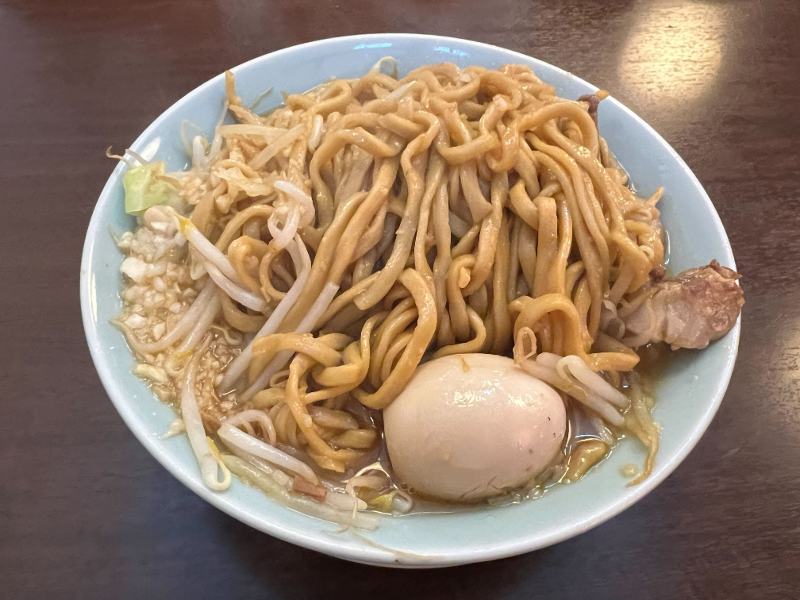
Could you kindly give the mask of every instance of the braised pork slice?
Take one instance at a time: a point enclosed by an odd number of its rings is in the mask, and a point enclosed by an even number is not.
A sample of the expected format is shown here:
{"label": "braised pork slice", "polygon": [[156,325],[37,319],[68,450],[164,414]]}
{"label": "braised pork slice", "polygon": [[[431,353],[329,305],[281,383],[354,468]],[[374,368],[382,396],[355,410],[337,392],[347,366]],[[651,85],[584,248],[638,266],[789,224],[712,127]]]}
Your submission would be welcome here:
{"label": "braised pork slice", "polygon": [[709,265],[685,271],[674,277],[654,282],[647,295],[648,299],[640,306],[626,315],[621,310],[619,315],[625,326],[625,343],[632,347],[664,341],[670,344],[673,349],[680,348],[700,349],[726,334],[733,326],[744,303],[742,288],[735,282],[741,276],[732,270],[722,266],[716,261],[712,261]]}

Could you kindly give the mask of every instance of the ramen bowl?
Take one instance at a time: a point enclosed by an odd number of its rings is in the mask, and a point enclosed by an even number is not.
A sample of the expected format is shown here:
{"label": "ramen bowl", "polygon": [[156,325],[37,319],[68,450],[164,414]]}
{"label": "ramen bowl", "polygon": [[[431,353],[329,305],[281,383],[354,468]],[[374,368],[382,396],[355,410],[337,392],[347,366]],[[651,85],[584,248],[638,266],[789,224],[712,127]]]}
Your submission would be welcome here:
{"label": "ramen bowl", "polygon": [[[341,527],[291,510],[236,479],[224,493],[205,488],[187,437],[163,437],[176,413],[156,398],[147,385],[130,371],[136,363],[122,335],[109,321],[121,311],[121,254],[109,232],[122,233],[136,224],[124,211],[123,164],[115,168],[99,197],[87,232],[80,275],[83,322],[94,363],[111,400],[135,436],[165,468],[198,495],[231,516],[272,536],[336,557],[368,564],[409,567],[440,567],[508,557],[552,545],[589,530],[623,511],[655,488],[680,464],[701,437],[719,407],[732,372],[738,345],[740,325],[702,352],[682,351],[665,368],[657,381],[654,417],[664,428],[653,474],[642,483],[628,488],[620,470],[630,463],[642,465],[646,451],[634,440],[623,440],[604,461],[577,483],[554,486],[538,499],[491,508],[458,510],[448,513],[415,513],[398,517],[384,516],[375,532],[341,531]],[[232,69],[245,105],[255,101],[268,86],[291,94],[305,91],[331,78],[357,78],[385,55],[396,58],[401,74],[421,65],[442,62],[497,68],[506,62],[530,65],[541,79],[554,86],[559,96],[572,99],[597,90],[594,86],[558,68],[522,54],[484,44],[451,38],[404,34],[378,34],[324,40],[281,50],[255,59]],[[716,260],[735,269],[731,248],[719,218],[703,187],[675,151],[646,123],[612,97],[604,100],[599,112],[599,128],[613,152],[630,175],[640,195],[646,197],[662,185],[667,190],[660,204],[662,221],[670,236],[669,266],[674,273]],[[155,120],[130,147],[146,157],[166,161],[168,171],[186,168],[187,158],[178,132],[181,121],[188,118],[207,132],[213,131],[225,96],[223,75],[219,75],[186,95]],[[259,110],[267,110],[281,100],[277,93],[260,103]]]}

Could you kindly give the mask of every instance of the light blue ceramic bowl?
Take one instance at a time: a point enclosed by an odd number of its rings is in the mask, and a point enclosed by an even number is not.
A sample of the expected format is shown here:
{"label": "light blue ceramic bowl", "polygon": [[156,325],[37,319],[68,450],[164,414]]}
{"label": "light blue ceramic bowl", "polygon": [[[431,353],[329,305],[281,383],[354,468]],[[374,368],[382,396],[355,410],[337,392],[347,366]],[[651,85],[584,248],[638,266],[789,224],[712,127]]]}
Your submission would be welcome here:
{"label": "light blue ceramic bowl", "polygon": [[[200,496],[237,519],[281,539],[348,560],[381,565],[429,567],[455,565],[510,556],[541,548],[577,535],[609,519],[647,494],[669,475],[695,446],[719,407],[731,375],[737,351],[740,326],[702,352],[688,352],[672,364],[659,383],[655,416],[664,428],[654,473],[641,485],[629,488],[619,470],[627,463],[641,464],[645,454],[633,441],[624,441],[607,460],[577,484],[557,486],[540,499],[494,509],[435,515],[418,514],[397,518],[384,518],[378,530],[364,535],[369,543],[350,532],[338,533],[339,527],[285,508],[237,480],[222,494],[204,488],[187,439],[183,436],[166,439],[161,437],[175,416],[131,371],[134,361],[122,336],[108,321],[120,312],[120,254],[109,233],[132,229],[134,221],[123,209],[122,165],[117,165],[102,192],[88,228],[81,268],[81,300],[86,337],[99,375],[113,403],[137,438],[171,473]],[[505,49],[458,39],[406,34],[379,34],[324,40],[278,51],[234,68],[238,90],[247,104],[269,87],[291,93],[302,92],[332,77],[349,78],[360,76],[382,56],[396,57],[402,73],[424,64],[451,61],[462,67],[475,64],[494,68],[506,63],[529,64],[543,80],[555,86],[560,97],[576,98],[597,88],[566,72],[541,61]],[[720,219],[703,188],[681,158],[653,129],[612,97],[603,102],[600,112],[600,131],[644,197],[663,185],[667,191],[659,206],[671,241],[670,264],[675,272],[717,259],[726,266],[735,267],[731,249]],[[180,120],[189,119],[211,133],[225,96],[222,74],[189,93],[159,117],[130,147],[139,152],[158,144],[157,159],[166,160],[170,170],[182,169],[187,161],[178,135]],[[269,98],[260,108],[269,108]]]}

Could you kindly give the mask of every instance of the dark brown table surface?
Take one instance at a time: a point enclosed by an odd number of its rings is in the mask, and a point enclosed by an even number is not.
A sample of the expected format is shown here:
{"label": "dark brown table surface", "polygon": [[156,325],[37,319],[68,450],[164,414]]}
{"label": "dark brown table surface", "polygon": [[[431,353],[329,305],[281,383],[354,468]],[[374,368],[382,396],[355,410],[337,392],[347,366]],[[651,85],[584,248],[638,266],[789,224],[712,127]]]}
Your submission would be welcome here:
{"label": "dark brown table surface", "polygon": [[[800,75],[800,2],[743,0],[638,2],[624,0],[583,2],[295,0],[264,2],[164,0],[149,2],[0,0],[0,521],[0,598],[367,598],[377,600],[393,598],[800,598]],[[705,185],[730,236],[746,291],[740,354],[727,397],[708,432],[681,467],[644,500],[602,526],[552,548],[501,561],[435,571],[397,571],[354,565],[284,543],[247,527],[202,501],[166,472],[135,440],[109,402],[93,367],[82,330],[78,294],[79,259],[90,213],[114,164],[103,156],[107,145],[123,148],[172,102],[224,69],[281,47],[335,35],[406,31],[458,36],[508,47],[553,63],[607,89],[646,120],[670,142]]]}

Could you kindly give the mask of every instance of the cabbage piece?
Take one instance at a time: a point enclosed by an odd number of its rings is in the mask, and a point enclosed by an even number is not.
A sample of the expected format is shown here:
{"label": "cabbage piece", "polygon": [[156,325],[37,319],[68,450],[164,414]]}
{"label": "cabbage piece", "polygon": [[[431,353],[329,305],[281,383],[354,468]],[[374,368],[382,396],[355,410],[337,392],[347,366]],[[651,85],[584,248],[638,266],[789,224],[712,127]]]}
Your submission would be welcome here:
{"label": "cabbage piece", "polygon": [[125,192],[125,209],[128,214],[140,216],[149,208],[156,205],[166,205],[180,209],[180,198],[175,188],[164,180],[158,178],[165,174],[165,163],[161,161],[131,168],[123,177],[123,184]]}

